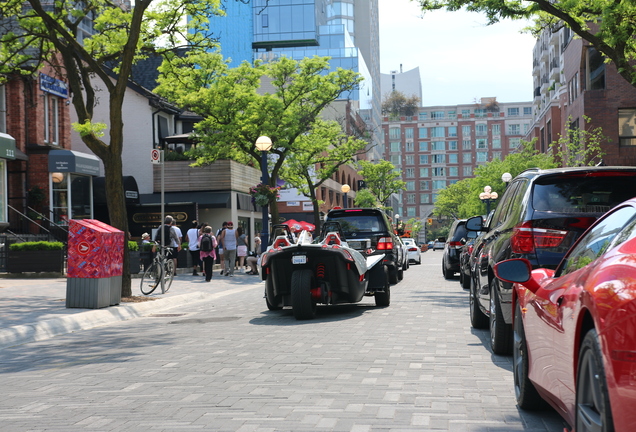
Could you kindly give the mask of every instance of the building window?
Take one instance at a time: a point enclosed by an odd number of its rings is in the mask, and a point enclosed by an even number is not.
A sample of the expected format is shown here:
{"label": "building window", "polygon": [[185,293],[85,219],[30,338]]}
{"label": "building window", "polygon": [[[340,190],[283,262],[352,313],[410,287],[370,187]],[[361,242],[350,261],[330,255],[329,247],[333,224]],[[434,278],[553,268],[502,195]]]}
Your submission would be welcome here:
{"label": "building window", "polygon": [[636,146],[636,109],[618,109],[619,141],[619,146]]}
{"label": "building window", "polygon": [[406,181],[406,190],[409,191],[414,191],[415,189],[415,181]]}
{"label": "building window", "polygon": [[578,72],[576,72],[571,80],[569,81],[568,85],[568,89],[569,103],[571,103],[578,97],[579,91],[579,79]]}
{"label": "building window", "polygon": [[517,107],[513,108],[508,108],[507,111],[507,116],[510,117],[515,117],[519,116],[519,108]]}
{"label": "building window", "polygon": [[406,142],[405,147],[406,152],[413,152],[414,150],[414,143],[412,142]]}
{"label": "building window", "polygon": [[445,135],[444,127],[435,127],[431,128],[431,136],[432,138],[439,137],[444,137]]}
{"label": "building window", "polygon": [[464,164],[473,162],[472,161],[472,154],[468,152],[464,152],[463,154],[462,152],[462,161]]}
{"label": "building window", "polygon": [[458,163],[458,154],[456,153],[451,153],[449,154],[448,155],[448,159],[449,163]]}
{"label": "building window", "polygon": [[509,124],[508,127],[508,135],[520,135],[521,133],[521,125],[519,124]]}
{"label": "building window", "polygon": [[415,194],[406,194],[406,198],[407,204],[415,204]]}
{"label": "building window", "polygon": [[476,148],[479,149],[487,149],[487,139],[477,139],[476,142]]}
{"label": "building window", "polygon": [[588,90],[594,90],[605,89],[605,63],[603,55],[594,48],[590,46],[587,51],[587,74]]}
{"label": "building window", "polygon": [[420,138],[428,138],[428,128],[424,127],[420,127],[418,130],[419,139]]}
{"label": "building window", "polygon": [[451,150],[458,150],[458,142],[456,141],[449,141],[448,144],[448,149]]}
{"label": "building window", "polygon": [[430,203],[430,194],[420,194],[420,203],[422,204],[426,204]]}
{"label": "building window", "polygon": [[446,155],[444,154],[435,154],[433,155],[432,156],[432,163],[434,164],[438,164],[445,163],[446,161]]}
{"label": "building window", "polygon": [[[411,218],[416,216],[416,211],[415,207],[407,207],[407,217]],[[407,204],[415,204],[415,202],[411,203],[410,202]]]}
{"label": "building window", "polygon": [[54,145],[59,145],[59,98],[45,92],[44,97],[44,142]]}
{"label": "building window", "polygon": [[466,177],[472,176],[472,167],[470,166],[464,166],[463,169],[463,176]]}
{"label": "building window", "polygon": [[469,118],[470,116],[470,109],[464,109],[461,111],[462,117],[463,118]]}
{"label": "building window", "polygon": [[418,118],[420,121],[427,120],[428,118],[428,114],[425,112],[419,112]]}
{"label": "building window", "polygon": [[471,134],[471,127],[468,125],[464,125],[466,126],[462,126],[462,136],[465,137],[469,137]]}
{"label": "building window", "polygon": [[401,159],[400,155],[391,155],[390,158],[390,162],[395,166],[400,166],[401,164]]}
{"label": "building window", "polygon": [[419,161],[420,165],[424,164],[428,164],[429,162],[428,155],[419,155]]}
{"label": "building window", "polygon": [[497,148],[501,148],[501,139],[497,138],[492,140],[492,147],[493,149]]}
{"label": "building window", "polygon": [[420,181],[420,190],[429,190],[429,181]]}
{"label": "building window", "polygon": [[476,136],[486,136],[488,131],[487,128],[487,124],[476,124],[475,127],[475,131]]}
{"label": "building window", "polygon": [[0,85],[0,132],[6,132],[6,89],[4,85]]}
{"label": "building window", "polygon": [[523,107],[523,112],[524,116],[532,115],[532,107]]}
{"label": "building window", "polygon": [[458,177],[458,167],[449,167],[448,170],[448,176],[451,177]]}
{"label": "building window", "polygon": [[446,186],[446,180],[433,180],[432,183],[433,190],[435,190],[444,189]]}
{"label": "building window", "polygon": [[432,144],[432,151],[443,151],[446,149],[445,142],[446,141],[433,141]]}
{"label": "building window", "polygon": [[496,159],[501,160],[501,158],[502,152],[492,152],[492,159],[494,160]]}
{"label": "building window", "polygon": [[405,157],[405,164],[408,165],[414,165],[414,155],[410,154],[407,154]]}
{"label": "building window", "polygon": [[413,128],[405,128],[405,138],[408,139],[413,139]]}
{"label": "building window", "polygon": [[415,169],[413,168],[406,168],[405,171],[405,177],[408,178],[414,178],[415,176]]}
{"label": "building window", "polygon": [[456,111],[448,111],[447,114],[448,119],[456,119],[457,115],[456,116]]}
{"label": "building window", "polygon": [[500,124],[492,124],[491,127],[492,136],[501,135],[501,129]]}
{"label": "building window", "polygon": [[486,114],[486,109],[475,109],[474,112],[475,117],[477,118],[481,118],[486,117],[487,113]]}
{"label": "building window", "polygon": [[469,140],[463,140],[462,143],[462,149],[465,150],[470,150],[472,147],[472,142]]}
{"label": "building window", "polygon": [[476,152],[476,160],[478,163],[483,162],[487,162],[487,157],[488,153],[486,152]]}
{"label": "building window", "polygon": [[428,142],[421,141],[420,143],[419,141],[419,150],[420,152],[424,151],[428,151]]}
{"label": "building window", "polygon": [[390,145],[390,151],[393,152],[400,152],[401,150],[401,143],[399,142],[391,142]]}
{"label": "building window", "polygon": [[511,138],[509,141],[509,148],[512,149],[516,149],[520,147],[521,139],[519,138]]}
{"label": "building window", "polygon": [[389,138],[392,139],[401,139],[401,135],[400,128],[395,127],[391,127],[390,129],[389,127]]}
{"label": "building window", "polygon": [[446,172],[445,169],[446,168],[440,167],[436,168],[432,168],[432,176],[435,177],[445,177]]}
{"label": "building window", "polygon": [[435,120],[444,119],[445,117],[445,112],[443,111],[432,111],[431,114],[431,120]]}
{"label": "building window", "polygon": [[420,173],[419,177],[429,177],[429,168],[421,168],[419,169]]}
{"label": "building window", "polygon": [[457,137],[457,127],[455,126],[449,126],[448,129],[448,136],[451,137]]}

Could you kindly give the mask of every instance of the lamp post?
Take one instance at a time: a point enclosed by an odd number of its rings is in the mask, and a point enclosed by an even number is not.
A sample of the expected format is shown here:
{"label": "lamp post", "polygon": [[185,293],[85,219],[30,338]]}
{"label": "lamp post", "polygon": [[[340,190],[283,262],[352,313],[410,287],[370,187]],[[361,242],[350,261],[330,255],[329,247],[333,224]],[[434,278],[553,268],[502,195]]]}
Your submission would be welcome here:
{"label": "lamp post", "polygon": [[498,197],[498,193],[497,192],[493,192],[491,187],[489,186],[485,186],[484,188],[484,192],[480,193],[479,196],[480,200],[485,203],[487,207],[486,216],[489,214],[490,210],[490,204],[495,201]]}
{"label": "lamp post", "polygon": [[395,214],[395,230],[397,234],[399,227],[399,219],[400,215],[399,214]]}
{"label": "lamp post", "polygon": [[[261,151],[261,166],[262,174],[261,180],[264,185],[269,184],[268,166],[267,153],[272,147],[272,142],[270,138],[266,136],[260,136],[256,141],[255,145],[258,150]],[[267,249],[269,241],[268,236],[269,238],[269,205],[262,206],[262,220],[261,243],[261,250],[263,253]]]}
{"label": "lamp post", "polygon": [[509,183],[512,179],[512,175],[510,173],[506,172],[502,174],[501,179],[505,184],[506,189]]}
{"label": "lamp post", "polygon": [[341,191],[342,191],[344,195],[343,198],[343,208],[346,209],[347,209],[348,205],[347,198],[347,194],[350,190],[350,186],[347,184],[343,184],[341,187]]}

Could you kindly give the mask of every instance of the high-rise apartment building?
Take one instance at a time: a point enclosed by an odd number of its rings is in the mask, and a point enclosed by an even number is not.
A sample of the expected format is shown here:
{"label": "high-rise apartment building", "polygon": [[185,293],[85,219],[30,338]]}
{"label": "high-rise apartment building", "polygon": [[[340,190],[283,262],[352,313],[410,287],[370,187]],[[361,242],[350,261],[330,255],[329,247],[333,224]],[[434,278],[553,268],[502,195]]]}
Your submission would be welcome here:
{"label": "high-rise apartment building", "polygon": [[431,215],[439,191],[461,179],[473,177],[475,168],[494,159],[502,159],[518,147],[522,138],[527,134],[532,123],[532,102],[500,103],[494,98],[482,98],[478,104],[421,107],[417,116],[409,117],[384,117],[385,152],[383,157],[401,170],[402,180],[406,182],[406,190],[400,194],[398,207],[394,206],[394,213],[399,213],[404,220],[412,218],[424,219]]}
{"label": "high-rise apartment building", "polygon": [[402,93],[407,97],[416,96],[422,101],[422,87],[419,67],[403,72],[402,69],[402,65],[400,65],[400,70],[396,70],[392,71],[388,74],[381,74],[381,84],[382,98],[384,98],[394,91],[398,91]]}
{"label": "high-rise apartment building", "polygon": [[[619,75],[613,63],[606,63],[604,57],[584,39],[574,38],[570,29],[564,27],[557,31],[544,31],[538,39],[533,52],[533,73],[534,87],[533,110],[535,121],[526,139],[538,138],[537,149],[543,152],[549,151],[550,144],[558,140],[562,136],[567,136],[570,129],[590,129],[602,128],[603,134],[610,139],[600,144],[604,152],[603,161],[604,165],[636,165],[636,93],[636,89]],[[586,123],[585,117],[591,119],[590,124]]]}
{"label": "high-rise apartment building", "polygon": [[371,141],[369,159],[379,159],[382,145],[380,106],[381,102],[380,84],[379,35],[378,0],[255,0],[246,4],[239,2],[226,2],[226,17],[211,17],[212,27],[220,42],[222,56],[232,59],[231,66],[237,66],[244,61],[252,62],[257,59],[268,61],[284,56],[299,60],[306,57],[321,56],[331,57],[330,65],[333,70],[340,68],[356,71],[365,78],[359,89],[343,95],[341,100],[334,105],[333,116],[342,118],[347,111],[359,112],[367,125]]}

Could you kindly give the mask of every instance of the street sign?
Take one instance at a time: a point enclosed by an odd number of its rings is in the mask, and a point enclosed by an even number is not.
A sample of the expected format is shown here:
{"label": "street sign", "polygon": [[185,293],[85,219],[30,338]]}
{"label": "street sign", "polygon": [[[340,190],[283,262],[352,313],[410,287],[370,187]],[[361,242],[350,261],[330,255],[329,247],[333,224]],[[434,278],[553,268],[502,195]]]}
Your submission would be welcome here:
{"label": "street sign", "polygon": [[151,162],[154,164],[161,164],[162,162],[162,153],[163,151],[156,149],[152,149],[151,152]]}

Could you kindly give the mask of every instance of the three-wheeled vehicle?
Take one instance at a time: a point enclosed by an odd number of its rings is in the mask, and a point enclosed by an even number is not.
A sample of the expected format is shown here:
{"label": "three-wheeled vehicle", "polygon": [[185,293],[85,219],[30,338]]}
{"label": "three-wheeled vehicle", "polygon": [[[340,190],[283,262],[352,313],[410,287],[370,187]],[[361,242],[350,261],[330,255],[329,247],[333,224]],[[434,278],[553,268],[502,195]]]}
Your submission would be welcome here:
{"label": "three-wheeled vehicle", "polygon": [[[325,305],[360,302],[364,296],[375,296],[376,306],[388,306],[390,302],[390,288],[388,271],[383,262],[384,255],[375,253],[371,248],[360,251],[349,246],[338,222],[325,222],[319,237],[313,241],[309,232],[303,230],[296,240],[292,237],[289,227],[285,225],[273,225],[272,243],[262,255],[260,262],[260,274],[265,283],[265,297],[268,310],[278,310],[286,306],[291,306],[296,319],[310,319],[315,317],[317,304]],[[356,239],[359,245],[362,239]]]}

